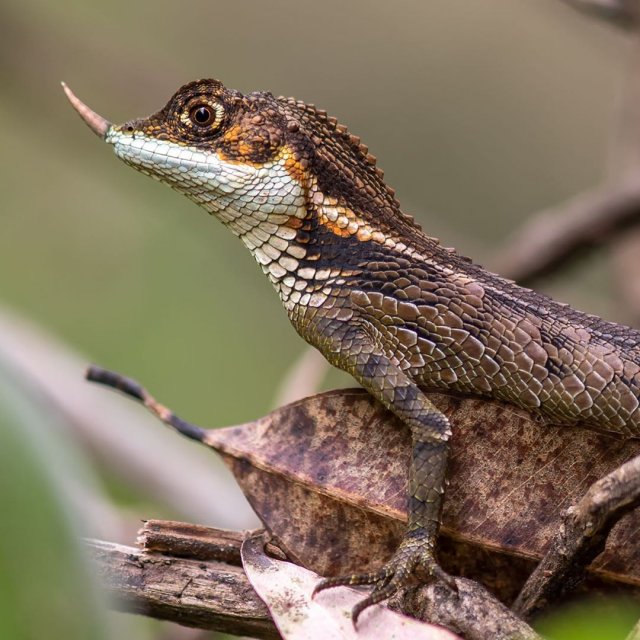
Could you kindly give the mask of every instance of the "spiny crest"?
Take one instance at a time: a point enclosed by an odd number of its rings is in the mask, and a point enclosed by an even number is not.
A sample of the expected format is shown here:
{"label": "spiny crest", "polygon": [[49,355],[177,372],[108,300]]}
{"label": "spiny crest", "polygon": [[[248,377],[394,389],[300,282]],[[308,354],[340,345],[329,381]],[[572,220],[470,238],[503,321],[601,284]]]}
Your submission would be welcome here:
{"label": "spiny crest", "polygon": [[[311,138],[318,147],[328,142],[321,137],[324,132],[328,137],[340,140],[342,143],[346,143],[347,147],[364,166],[372,170],[378,180],[380,186],[388,197],[395,213],[416,229],[420,229],[420,226],[413,217],[403,212],[397,199],[395,190],[384,182],[384,171],[377,164],[377,158],[369,152],[368,146],[362,142],[360,137],[351,133],[345,125],[338,122],[336,118],[327,114],[326,110],[317,108],[314,104],[310,104],[292,97],[278,96],[277,101],[287,103],[297,115],[301,115],[308,127],[312,129],[317,128],[319,134]],[[363,184],[358,187],[371,191],[370,195],[376,195],[372,192],[373,186]]]}
{"label": "spiny crest", "polygon": [[308,114],[314,119],[326,125],[329,130],[338,133],[344,141],[348,142],[351,148],[358,156],[374,169],[379,177],[383,179],[384,173],[382,169],[376,166],[377,159],[374,155],[369,153],[368,146],[361,142],[361,138],[357,135],[351,134],[346,126],[338,122],[337,118],[328,115],[326,110],[320,109],[313,104],[306,103],[291,97],[288,98],[280,97],[279,100],[284,100],[290,105],[295,107],[299,110]]}

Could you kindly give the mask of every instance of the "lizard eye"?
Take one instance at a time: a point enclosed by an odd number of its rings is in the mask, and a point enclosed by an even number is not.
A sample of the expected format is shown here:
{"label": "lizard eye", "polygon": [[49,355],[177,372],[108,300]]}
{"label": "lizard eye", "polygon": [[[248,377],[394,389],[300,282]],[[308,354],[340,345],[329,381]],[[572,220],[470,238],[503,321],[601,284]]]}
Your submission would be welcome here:
{"label": "lizard eye", "polygon": [[207,105],[201,105],[192,108],[190,114],[190,118],[193,123],[200,126],[205,126],[210,125],[213,121],[215,117],[214,111]]}
{"label": "lizard eye", "polygon": [[182,118],[185,123],[195,127],[201,131],[215,129],[221,124],[224,113],[222,105],[217,103],[207,102],[201,100],[196,102],[188,108]]}

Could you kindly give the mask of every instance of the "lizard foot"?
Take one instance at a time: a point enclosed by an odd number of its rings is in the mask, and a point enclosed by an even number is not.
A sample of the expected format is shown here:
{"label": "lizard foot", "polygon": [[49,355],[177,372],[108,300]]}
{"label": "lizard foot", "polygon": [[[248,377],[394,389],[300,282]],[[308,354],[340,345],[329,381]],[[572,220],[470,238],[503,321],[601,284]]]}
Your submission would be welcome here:
{"label": "lizard foot", "polygon": [[414,585],[419,581],[426,581],[433,579],[442,581],[457,592],[454,579],[440,567],[435,559],[431,541],[421,536],[406,536],[390,560],[379,570],[367,573],[327,578],[320,581],[314,589],[312,596],[330,587],[343,586],[375,585],[370,594],[356,605],[352,611],[352,621],[355,626],[360,615],[365,609],[390,597],[400,589]]}

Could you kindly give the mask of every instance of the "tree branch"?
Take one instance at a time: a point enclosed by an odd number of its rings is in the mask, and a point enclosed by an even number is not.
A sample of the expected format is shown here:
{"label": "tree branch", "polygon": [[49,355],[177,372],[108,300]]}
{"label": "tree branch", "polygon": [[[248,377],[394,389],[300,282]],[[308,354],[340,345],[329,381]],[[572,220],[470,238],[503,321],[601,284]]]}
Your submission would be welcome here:
{"label": "tree branch", "polygon": [[443,583],[434,582],[408,592],[398,600],[402,603],[402,610],[409,612],[419,619],[443,626],[461,635],[468,640],[485,640],[489,637],[493,640],[542,640],[540,636],[522,619],[513,611],[493,597],[483,586],[473,580],[455,577],[456,592]]}
{"label": "tree branch", "polygon": [[[144,524],[137,541],[140,549],[97,540],[89,540],[87,544],[107,589],[113,598],[113,606],[120,610],[175,622],[182,625],[268,639],[280,637],[268,609],[253,589],[240,565],[240,548],[248,534],[177,522],[150,520]],[[539,638],[531,628],[481,586],[467,579],[456,578],[457,593],[434,584],[412,591],[397,600],[395,608],[407,609],[419,619],[431,621],[463,633],[470,640],[482,640],[488,637],[505,640],[515,637],[532,640]]]}
{"label": "tree branch", "polygon": [[[96,540],[87,541],[90,554],[97,565],[103,584],[113,599],[113,606],[120,610],[171,621],[183,625],[269,640],[281,638],[267,608],[252,588],[242,568],[215,558],[215,548],[228,549],[221,556],[228,558],[229,547],[233,547],[238,559],[242,536],[182,523],[175,534],[180,540],[175,550],[177,554],[190,554],[189,558],[179,557],[171,552],[162,553]],[[158,542],[157,532],[150,531],[149,542],[152,548]],[[166,533],[175,523],[159,523],[159,529]],[[144,525],[146,530],[153,529],[155,520]],[[141,536],[143,543],[146,536],[144,529]],[[200,558],[203,552],[207,559]]]}
{"label": "tree branch", "polygon": [[604,549],[606,541],[613,527],[623,515],[640,505],[640,456],[634,458],[592,485],[578,504],[568,510],[562,526],[553,540],[548,551],[526,582],[513,607],[514,611],[524,618],[528,618],[564,593],[577,585],[583,578],[585,569]]}

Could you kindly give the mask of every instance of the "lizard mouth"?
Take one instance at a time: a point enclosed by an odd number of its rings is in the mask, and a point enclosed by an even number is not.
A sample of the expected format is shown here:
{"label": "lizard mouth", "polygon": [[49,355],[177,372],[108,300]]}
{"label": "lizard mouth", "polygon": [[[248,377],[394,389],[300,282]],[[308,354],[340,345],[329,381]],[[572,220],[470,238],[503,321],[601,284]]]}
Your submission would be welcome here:
{"label": "lizard mouth", "polygon": [[101,138],[106,140],[109,130],[114,126],[110,122],[92,110],[79,99],[63,81],[62,86],[69,101],[73,107],[83,120],[93,132]]}

